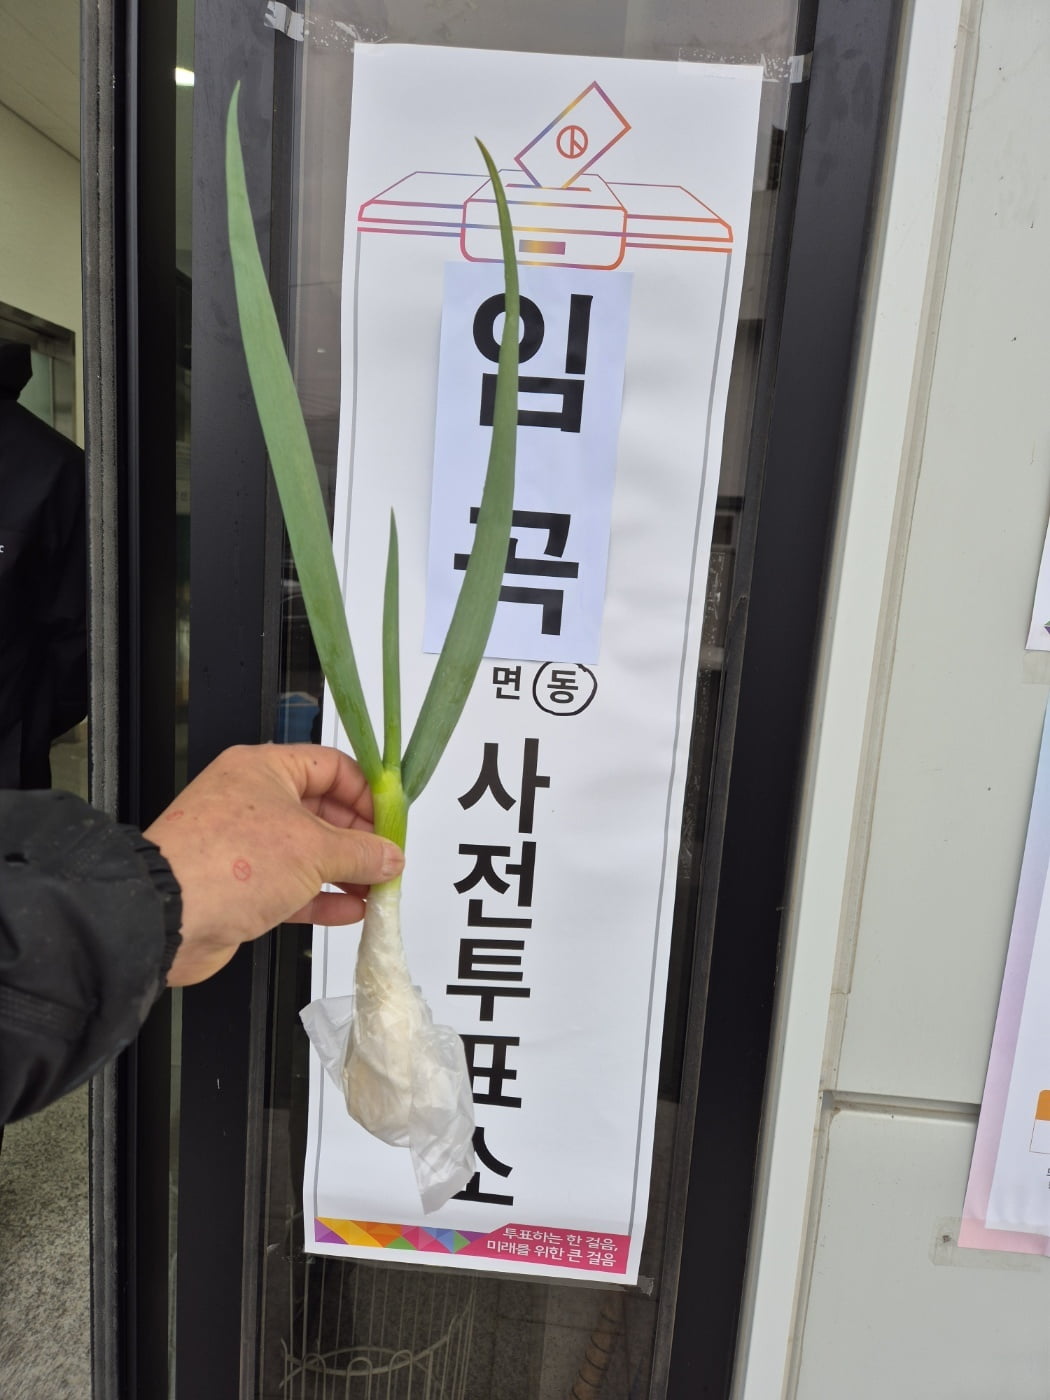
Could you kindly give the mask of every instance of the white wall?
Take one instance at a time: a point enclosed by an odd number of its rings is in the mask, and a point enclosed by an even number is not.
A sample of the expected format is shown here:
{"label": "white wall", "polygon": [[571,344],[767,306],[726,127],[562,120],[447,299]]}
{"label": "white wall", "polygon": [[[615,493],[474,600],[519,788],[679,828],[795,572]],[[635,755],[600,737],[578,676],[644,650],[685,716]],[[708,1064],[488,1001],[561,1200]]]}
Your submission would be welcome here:
{"label": "white wall", "polygon": [[77,438],[83,442],[83,423],[81,345],[80,163],[9,110],[0,105],[0,300],[74,331],[77,347]]}
{"label": "white wall", "polygon": [[955,1241],[1003,966],[1050,674],[1046,659],[1025,657],[1024,643],[1050,498],[1050,147],[1045,139],[1050,71],[1050,4],[1035,0],[913,0],[883,215],[881,251],[869,298],[866,356],[851,438],[851,476],[836,558],[836,588],[825,641],[821,701],[809,759],[805,825],[793,893],[760,1192],[764,1212],[754,1248],[736,1395],[751,1400],[884,1400],[1046,1400],[1050,1393],[1050,1260],[959,1250]]}

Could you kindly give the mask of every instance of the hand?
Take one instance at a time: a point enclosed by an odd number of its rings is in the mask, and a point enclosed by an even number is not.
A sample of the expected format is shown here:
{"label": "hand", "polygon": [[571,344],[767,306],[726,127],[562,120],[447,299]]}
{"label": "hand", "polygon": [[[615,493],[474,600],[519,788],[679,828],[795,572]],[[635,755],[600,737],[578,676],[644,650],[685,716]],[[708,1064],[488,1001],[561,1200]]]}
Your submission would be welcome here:
{"label": "hand", "polygon": [[[268,745],[229,748],[203,770],[144,833],[166,857],[180,886],[183,900],[182,942],[167,978],[171,987],[203,981],[227,963],[241,943],[258,937],[281,922],[354,923],[363,917],[368,886],[400,875],[405,860],[398,845],[371,834],[372,796],[357,763],[337,750],[309,744]],[[339,886],[339,892],[321,890],[326,883]]]}

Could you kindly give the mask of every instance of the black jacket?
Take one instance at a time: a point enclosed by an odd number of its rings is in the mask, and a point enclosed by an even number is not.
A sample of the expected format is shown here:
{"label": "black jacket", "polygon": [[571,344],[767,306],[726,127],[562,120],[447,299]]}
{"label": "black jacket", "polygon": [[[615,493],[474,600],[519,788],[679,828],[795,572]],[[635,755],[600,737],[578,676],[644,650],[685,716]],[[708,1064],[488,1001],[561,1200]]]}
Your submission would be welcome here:
{"label": "black jacket", "polygon": [[67,792],[0,792],[0,1125],[37,1110],[85,1081],[132,1040],[160,992],[180,940],[181,900],[177,883],[160,851],[135,829],[117,824]]}
{"label": "black jacket", "polygon": [[32,374],[29,346],[0,339],[0,787],[42,788],[50,786],[49,748],[52,740],[82,719],[87,710],[87,587],[84,454],[81,449],[45,424],[16,401]]}

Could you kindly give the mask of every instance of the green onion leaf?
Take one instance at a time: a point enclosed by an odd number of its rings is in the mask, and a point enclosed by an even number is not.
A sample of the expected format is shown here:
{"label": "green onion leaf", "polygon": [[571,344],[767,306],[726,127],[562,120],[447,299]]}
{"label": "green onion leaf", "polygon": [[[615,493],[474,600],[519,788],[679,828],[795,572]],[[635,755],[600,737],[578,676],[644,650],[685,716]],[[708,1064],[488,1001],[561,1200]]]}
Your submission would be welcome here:
{"label": "green onion leaf", "polygon": [[384,595],[382,634],[383,692],[384,700],[384,741],[383,764],[385,769],[399,769],[401,756],[401,718],[399,642],[399,559],[396,520],[391,510],[389,540]]}
{"label": "green onion leaf", "polygon": [[331,548],[330,531],[306,429],[255,238],[237,126],[239,83],[229,105],[226,148],[229,233],[238,309],[249,376],[276,482],[313,638],[344,729],[377,800],[396,797],[402,828],[405,805],[421,793],[448,743],[470,691],[487,644],[506,565],[512,516],[517,419],[520,299],[512,229],[505,193],[491,155],[478,141],[493,186],[500,229],[505,281],[505,319],[500,349],[490,452],[473,546],[449,628],[403,762],[403,784],[397,779],[401,732],[397,535],[393,517],[385,585],[383,629],[384,752],[381,759],[363,696]]}
{"label": "green onion leaf", "polygon": [[253,392],[276,482],[313,638],[342,723],[367,780],[374,787],[383,767],[363,696],[332,553],[330,530],[311,448],[256,241],[247,189],[237,121],[239,83],[231,100],[227,119],[226,162],[229,234],[241,332]]}
{"label": "green onion leaf", "polygon": [[404,755],[402,778],[406,798],[414,801],[429,780],[458,722],[487,645],[506,565],[512,515],[518,406],[519,320],[520,302],[513,233],[504,189],[491,156],[479,140],[496,198],[504,264],[505,316],[500,348],[490,453],[473,546],[448,631],[412,735]]}

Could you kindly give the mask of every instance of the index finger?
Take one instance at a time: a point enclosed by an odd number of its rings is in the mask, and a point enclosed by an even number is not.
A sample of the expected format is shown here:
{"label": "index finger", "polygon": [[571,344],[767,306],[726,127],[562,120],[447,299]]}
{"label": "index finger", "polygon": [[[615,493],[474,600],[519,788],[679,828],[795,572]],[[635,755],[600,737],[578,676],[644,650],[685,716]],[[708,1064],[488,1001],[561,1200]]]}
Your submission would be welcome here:
{"label": "index finger", "polygon": [[371,823],[372,815],[372,794],[360,767],[350,756],[335,748],[307,743],[298,743],[277,746],[290,763],[302,803],[311,810],[338,825]]}

